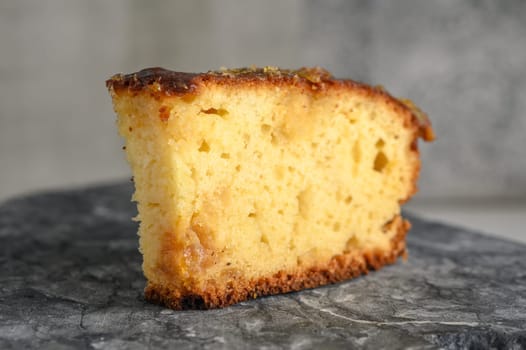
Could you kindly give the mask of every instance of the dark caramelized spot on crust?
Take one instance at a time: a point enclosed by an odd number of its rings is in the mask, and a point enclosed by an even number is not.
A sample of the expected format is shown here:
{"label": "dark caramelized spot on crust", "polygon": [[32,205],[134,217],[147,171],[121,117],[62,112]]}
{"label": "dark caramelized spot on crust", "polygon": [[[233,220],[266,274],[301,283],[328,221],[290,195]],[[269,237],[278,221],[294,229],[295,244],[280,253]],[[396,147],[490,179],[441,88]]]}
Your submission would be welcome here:
{"label": "dark caramelized spot on crust", "polygon": [[131,91],[141,91],[147,88],[160,92],[164,92],[169,95],[174,94],[185,94],[195,90],[195,86],[192,82],[194,78],[200,75],[195,73],[185,73],[172,71],[157,67],[153,68],[148,68],[132,74],[117,74],[108,80],[106,82],[107,87],[116,90],[121,90],[125,89]]}

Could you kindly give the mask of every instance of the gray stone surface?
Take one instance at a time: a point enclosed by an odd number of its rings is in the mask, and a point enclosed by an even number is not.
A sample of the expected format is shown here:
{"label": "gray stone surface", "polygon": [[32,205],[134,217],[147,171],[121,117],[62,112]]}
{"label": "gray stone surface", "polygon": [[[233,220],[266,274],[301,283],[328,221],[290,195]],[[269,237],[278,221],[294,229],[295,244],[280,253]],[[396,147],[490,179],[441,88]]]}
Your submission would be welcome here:
{"label": "gray stone surface", "polygon": [[136,210],[130,201],[131,184],[124,183],[81,190],[43,194],[11,200],[0,205],[0,349],[21,348],[58,349],[73,348],[111,349],[172,348],[224,348],[228,349],[263,348],[271,349],[284,348],[366,348],[370,349],[421,348],[504,348],[517,349],[526,347],[526,246],[509,242],[414,218],[414,227],[409,236],[410,259],[352,281],[301,292],[264,298],[239,304],[222,310],[177,312],[147,303],[142,298],[143,278],[140,267],[141,258],[137,250],[136,225],[129,220]]}

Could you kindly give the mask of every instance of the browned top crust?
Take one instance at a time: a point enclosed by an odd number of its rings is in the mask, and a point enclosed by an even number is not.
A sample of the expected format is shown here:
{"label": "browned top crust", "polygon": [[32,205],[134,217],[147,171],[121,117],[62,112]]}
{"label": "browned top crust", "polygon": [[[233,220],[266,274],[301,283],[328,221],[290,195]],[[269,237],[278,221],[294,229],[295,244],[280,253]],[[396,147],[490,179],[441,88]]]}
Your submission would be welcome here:
{"label": "browned top crust", "polygon": [[211,71],[204,73],[192,73],[176,72],[156,67],[144,69],[138,72],[129,74],[117,74],[106,81],[106,86],[111,90],[117,92],[135,92],[148,91],[155,94],[168,96],[192,94],[206,82],[212,82],[231,85],[241,83],[251,85],[258,85],[266,82],[277,85],[293,85],[306,87],[312,91],[319,92],[339,86],[351,88],[377,94],[383,95],[411,113],[414,121],[419,125],[419,136],[428,141],[434,140],[434,134],[428,117],[409,100],[403,99],[399,100],[388,94],[381,86],[373,87],[348,79],[336,79],[326,70],[320,67],[302,68],[296,70],[282,69],[275,67],[265,67],[261,68],[255,67],[232,69],[221,69],[217,71]]}
{"label": "browned top crust", "polygon": [[304,83],[308,82],[312,85],[317,85],[321,88],[332,80],[334,80],[329,72],[319,67],[309,68],[303,68],[296,70],[281,69],[276,67],[267,67],[261,68],[255,67],[232,69],[221,69],[217,71],[211,71],[204,73],[188,73],[172,71],[157,67],[144,69],[138,72],[126,75],[120,74],[115,75],[106,82],[107,86],[117,90],[126,89],[130,91],[140,91],[147,87],[158,84],[159,91],[167,95],[180,95],[190,93],[196,89],[200,82],[213,80],[224,82],[235,79],[239,81],[258,83],[258,81],[289,82]]}

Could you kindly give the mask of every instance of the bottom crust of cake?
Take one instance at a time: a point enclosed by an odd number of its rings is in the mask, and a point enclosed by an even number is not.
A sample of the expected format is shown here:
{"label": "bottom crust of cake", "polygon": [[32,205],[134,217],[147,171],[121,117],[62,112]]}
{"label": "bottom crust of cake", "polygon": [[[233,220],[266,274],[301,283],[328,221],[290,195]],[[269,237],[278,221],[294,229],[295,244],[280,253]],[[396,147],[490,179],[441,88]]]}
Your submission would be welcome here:
{"label": "bottom crust of cake", "polygon": [[145,289],[145,300],[177,310],[222,308],[240,302],[259,297],[298,291],[335,283],[354,278],[367,273],[372,270],[376,270],[387,264],[393,264],[400,257],[407,258],[405,239],[406,234],[410,227],[410,222],[399,218],[396,233],[391,241],[391,249],[387,251],[372,250],[359,253],[353,252],[336,255],[325,264],[308,268],[291,273],[280,271],[271,276],[251,280],[239,279],[230,282],[223,289],[212,286],[204,290],[188,292],[174,289],[163,285],[148,283]]}

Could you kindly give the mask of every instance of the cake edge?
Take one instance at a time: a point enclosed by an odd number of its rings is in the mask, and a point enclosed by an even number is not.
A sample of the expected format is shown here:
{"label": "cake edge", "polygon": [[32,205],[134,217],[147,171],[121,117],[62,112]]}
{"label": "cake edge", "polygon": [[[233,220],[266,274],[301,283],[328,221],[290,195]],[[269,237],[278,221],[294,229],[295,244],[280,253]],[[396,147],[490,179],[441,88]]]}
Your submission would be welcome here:
{"label": "cake edge", "polygon": [[184,292],[148,282],[144,292],[145,299],[153,303],[177,310],[200,310],[221,308],[259,297],[294,292],[349,280],[366,274],[370,271],[379,269],[383,266],[395,263],[399,257],[407,259],[407,252],[405,238],[411,226],[410,222],[397,215],[391,224],[396,225],[396,233],[391,240],[391,246],[389,250],[369,250],[358,254],[354,252],[345,252],[332,257],[327,263],[309,267],[303,270],[299,270],[294,273],[288,273],[284,271],[280,271],[270,276],[263,277],[253,280],[236,280],[229,284],[227,288],[223,290],[212,287],[199,291]]}

